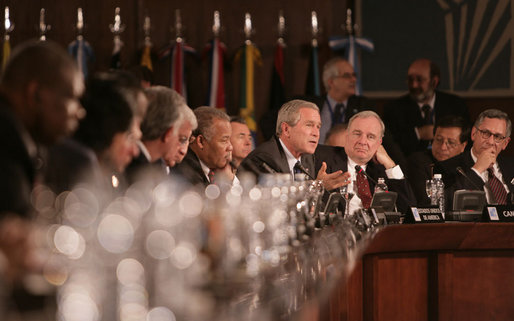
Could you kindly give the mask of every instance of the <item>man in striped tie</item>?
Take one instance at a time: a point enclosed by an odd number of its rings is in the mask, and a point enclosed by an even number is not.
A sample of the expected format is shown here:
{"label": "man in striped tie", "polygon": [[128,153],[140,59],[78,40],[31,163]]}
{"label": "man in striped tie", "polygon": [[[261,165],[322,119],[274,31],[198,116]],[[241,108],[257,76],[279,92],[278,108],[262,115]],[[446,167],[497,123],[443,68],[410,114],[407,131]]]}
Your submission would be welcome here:
{"label": "man in striped tie", "polygon": [[[478,117],[472,129],[471,138],[473,142],[472,149],[440,163],[448,196],[452,199],[454,191],[462,189],[479,190],[485,190],[488,204],[498,204],[503,205],[512,203],[512,191],[514,191],[514,159],[501,154],[510,141],[510,137],[512,126],[511,121],[505,112],[495,109],[489,109],[482,112]],[[462,174],[457,171],[462,168]]]}

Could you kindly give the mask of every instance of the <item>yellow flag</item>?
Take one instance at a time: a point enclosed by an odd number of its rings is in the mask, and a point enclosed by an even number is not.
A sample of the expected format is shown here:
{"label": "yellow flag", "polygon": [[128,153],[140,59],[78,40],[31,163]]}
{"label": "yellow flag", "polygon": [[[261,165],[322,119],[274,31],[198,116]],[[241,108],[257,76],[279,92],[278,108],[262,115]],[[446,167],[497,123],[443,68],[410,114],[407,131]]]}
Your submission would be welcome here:
{"label": "yellow flag", "polygon": [[144,47],[143,52],[141,58],[141,64],[142,66],[146,66],[149,70],[153,71],[153,69],[151,57],[151,46],[148,46],[148,45]]}
{"label": "yellow flag", "polygon": [[4,69],[7,62],[10,56],[11,50],[9,39],[5,39],[4,42],[3,47],[2,66],[2,70]]}

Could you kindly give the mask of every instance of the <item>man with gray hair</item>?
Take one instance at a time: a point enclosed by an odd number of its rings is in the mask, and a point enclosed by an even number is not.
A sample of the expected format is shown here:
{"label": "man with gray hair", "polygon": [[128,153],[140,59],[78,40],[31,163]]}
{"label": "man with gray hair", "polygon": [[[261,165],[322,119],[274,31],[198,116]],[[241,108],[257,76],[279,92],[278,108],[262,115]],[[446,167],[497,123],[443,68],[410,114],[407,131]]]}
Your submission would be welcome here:
{"label": "man with gray hair", "polygon": [[[382,141],[385,131],[384,123],[374,111],[363,111],[356,114],[349,120],[345,144],[345,148],[320,145],[315,154],[317,162],[315,167],[322,168],[321,160],[326,163],[326,167],[329,171],[342,170],[348,174],[349,186],[350,191],[357,191],[355,196],[350,200],[350,214],[359,208],[370,208],[371,201],[376,181],[380,178],[384,178],[389,189],[398,193],[397,205],[399,210],[405,213],[409,210],[409,207],[415,205],[415,198],[411,187],[405,178],[401,169],[390,157],[382,145]],[[368,181],[368,176],[374,179]]]}
{"label": "man with gray hair", "polygon": [[183,162],[172,169],[172,173],[180,175],[187,180],[193,185],[201,185],[205,186],[214,183],[215,177],[224,176],[228,180],[232,182],[237,182],[233,173],[231,164],[232,156],[232,146],[230,140],[232,133],[229,116],[224,112],[213,107],[203,106],[195,109],[194,112],[198,122],[198,127],[193,133],[193,138]]}
{"label": "man with gray hair", "polygon": [[144,90],[149,102],[147,113],[141,124],[142,138],[138,143],[140,151],[139,157],[134,159],[127,170],[132,181],[139,174],[141,170],[149,168],[161,169],[164,175],[166,166],[172,167],[181,162],[185,156],[188,148],[190,136],[192,132],[197,126],[197,121],[193,112],[187,105],[184,98],[174,90],[163,86],[155,86]]}
{"label": "man with gray hair", "polygon": [[327,93],[322,102],[317,105],[321,108],[321,116],[322,126],[320,130],[320,139],[323,143],[328,132],[334,125],[342,123],[347,123],[350,118],[359,111],[366,110],[371,110],[370,102],[364,96],[356,96],[356,92],[357,76],[352,66],[348,61],[341,57],[335,57],[326,62],[323,68],[323,73],[322,77],[324,86]]}
{"label": "man with gray hair", "polygon": [[244,170],[253,172],[258,175],[262,173],[289,173],[294,179],[296,174],[306,174],[311,178],[321,179],[328,190],[342,185],[345,179],[342,171],[337,171],[328,175],[323,167],[319,170],[317,176],[315,170],[315,162],[313,154],[318,144],[319,138],[319,130],[321,126],[319,111],[318,107],[314,104],[303,100],[293,100],[285,103],[280,109],[277,118],[276,135],[268,141],[259,146],[244,159],[241,166]]}
{"label": "man with gray hair", "polygon": [[[447,197],[447,204],[452,204],[453,195],[454,191],[462,189],[477,190],[485,190],[488,204],[512,204],[512,194],[514,190],[514,159],[500,154],[507,146],[510,141],[512,126],[511,121],[506,113],[497,109],[487,109],[480,114],[475,122],[471,132],[472,148],[454,157],[439,163],[434,170],[439,170],[443,175],[443,180],[445,184]],[[459,168],[464,172],[465,176],[458,172]]]}

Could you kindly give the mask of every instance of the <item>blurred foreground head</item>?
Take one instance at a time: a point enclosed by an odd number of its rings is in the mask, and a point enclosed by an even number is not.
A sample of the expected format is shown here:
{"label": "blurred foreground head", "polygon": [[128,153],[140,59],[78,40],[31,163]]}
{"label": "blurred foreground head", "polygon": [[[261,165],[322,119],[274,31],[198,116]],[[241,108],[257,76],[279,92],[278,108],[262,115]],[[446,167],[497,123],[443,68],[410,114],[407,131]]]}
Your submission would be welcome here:
{"label": "blurred foreground head", "polygon": [[29,41],[15,48],[5,68],[0,80],[0,90],[9,102],[14,113],[29,132],[34,140],[43,144],[50,144],[64,136],[70,135],[76,128],[79,120],[84,114],[79,101],[84,89],[83,79],[82,75],[78,70],[75,63],[63,48],[56,44],[48,41],[43,42]]}
{"label": "blurred foreground head", "polygon": [[86,91],[82,99],[82,103],[86,111],[86,116],[80,123],[75,138],[95,152],[101,165],[105,168],[119,172],[123,172],[125,168],[138,153],[136,142],[142,137],[139,128],[135,124],[139,110],[137,96],[131,87],[125,85],[124,79],[115,73],[98,73],[88,81]]}

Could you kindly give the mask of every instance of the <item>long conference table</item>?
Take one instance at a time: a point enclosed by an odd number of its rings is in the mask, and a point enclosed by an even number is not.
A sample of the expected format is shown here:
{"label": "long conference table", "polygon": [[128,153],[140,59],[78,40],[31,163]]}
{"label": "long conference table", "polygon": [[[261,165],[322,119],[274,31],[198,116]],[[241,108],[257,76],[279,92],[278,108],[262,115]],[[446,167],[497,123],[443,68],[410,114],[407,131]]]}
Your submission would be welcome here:
{"label": "long conference table", "polygon": [[445,223],[443,224],[391,225],[382,229],[369,244],[362,258],[356,265],[351,275],[335,287],[326,305],[322,305],[320,313],[322,320],[418,320],[514,320],[514,223]]}

